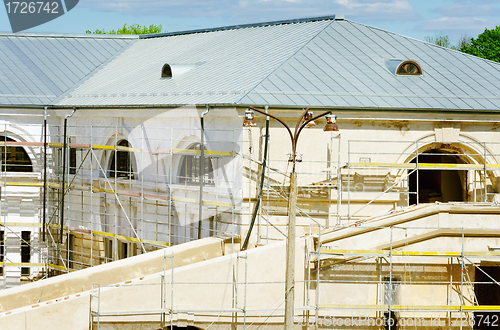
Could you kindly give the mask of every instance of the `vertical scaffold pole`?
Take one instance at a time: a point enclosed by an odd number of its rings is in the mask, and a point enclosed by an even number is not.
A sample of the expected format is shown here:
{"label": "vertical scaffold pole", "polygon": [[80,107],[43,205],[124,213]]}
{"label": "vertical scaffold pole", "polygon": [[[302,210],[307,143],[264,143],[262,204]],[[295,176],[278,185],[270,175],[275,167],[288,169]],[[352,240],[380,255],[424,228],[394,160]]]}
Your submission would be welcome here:
{"label": "vertical scaffold pole", "polygon": [[169,198],[168,217],[169,233],[168,240],[169,246],[172,246],[172,235],[173,235],[172,231],[174,231],[173,223],[172,218],[172,190],[173,176],[172,178],[173,172],[173,128],[170,128],[170,151],[171,149],[170,156],[169,169],[168,188]]}
{"label": "vertical scaffold pole", "polygon": [[118,232],[118,208],[117,203],[118,205],[117,198],[118,198],[117,193],[117,180],[118,164],[118,160],[117,156],[118,152],[117,146],[118,142],[118,138],[117,133],[118,128],[119,127],[115,126],[115,134],[114,153],[113,158],[114,156],[114,187],[113,191],[114,199],[114,236],[113,253],[114,255],[113,260],[118,260],[118,238],[117,240]]}
{"label": "vertical scaffold pole", "polygon": [[43,185],[43,203],[42,210],[43,214],[42,233],[42,242],[45,242],[46,238],[46,206],[47,178],[47,107],[45,107],[44,110],[44,119],[43,136],[44,152],[43,150],[44,158],[44,162],[43,169],[44,167],[43,180],[44,178]]}
{"label": "vertical scaffold pole", "polygon": [[[144,239],[144,187],[144,174],[145,170],[144,161],[144,150],[145,146],[144,141],[144,126],[142,123],[141,138],[141,217],[140,221],[141,225],[141,232],[140,239],[141,243]],[[142,249],[140,249],[142,255],[143,252]]]}
{"label": "vertical scaffold pole", "polygon": [[[90,237],[91,235],[91,248],[90,265],[92,268],[93,264],[93,230],[97,229],[94,227],[93,216],[93,164],[93,127],[91,124],[90,129],[90,228],[92,231]],[[98,229],[101,230],[103,229]]]}
{"label": "vertical scaffold pole", "polygon": [[460,330],[462,330],[463,326],[463,321],[462,323],[463,315],[463,310],[464,298],[463,294],[464,276],[464,228],[462,228],[462,239],[461,258],[461,280],[460,299]]}
{"label": "vertical scaffold pole", "polygon": [[348,141],[348,178],[347,182],[348,188],[347,186],[348,202],[348,220],[352,219],[351,218],[350,203],[350,183],[351,179],[350,168],[350,164],[351,146],[351,141]]}
{"label": "vertical scaffold pole", "polygon": [[62,174],[62,187],[61,206],[60,229],[60,244],[64,243],[63,242],[63,237],[64,215],[64,205],[66,189],[65,178],[66,167],[67,141],[67,119],[73,116],[76,111],[76,108],[74,108],[71,114],[65,116],[64,120],[63,143],[63,151]]}
{"label": "vertical scaffold pole", "polygon": [[487,202],[488,201],[487,194],[487,163],[486,159],[487,155],[486,150],[486,142],[483,143],[484,153],[484,175],[483,173],[484,181],[484,198],[483,202]]}

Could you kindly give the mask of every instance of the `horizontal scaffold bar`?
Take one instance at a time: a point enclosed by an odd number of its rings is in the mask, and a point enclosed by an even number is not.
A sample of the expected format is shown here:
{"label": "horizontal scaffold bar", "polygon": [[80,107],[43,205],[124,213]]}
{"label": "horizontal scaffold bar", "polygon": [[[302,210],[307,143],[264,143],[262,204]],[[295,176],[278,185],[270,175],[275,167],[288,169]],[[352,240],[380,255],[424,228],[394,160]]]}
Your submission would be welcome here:
{"label": "horizontal scaffold bar", "polygon": [[2,262],[4,263],[0,263],[0,268],[9,267],[21,267],[25,268],[30,267],[47,267],[51,269],[59,270],[64,271],[68,271],[72,272],[76,270],[74,269],[68,268],[63,266],[54,264],[38,263],[22,263]]}
{"label": "horizontal scaffold bar", "polygon": [[[166,201],[170,200],[170,197],[166,195],[152,194],[122,190],[117,190],[93,187],[92,188],[93,193],[108,193],[113,194],[116,192],[117,195],[123,195],[135,197],[144,197],[145,199],[158,200],[164,200]],[[0,184],[0,185],[5,186],[14,186],[37,187],[43,187],[43,182],[4,182]],[[233,204],[229,203],[214,201],[207,200],[203,200],[203,205],[218,207],[232,208]],[[180,202],[192,204],[199,204],[199,200],[193,198],[175,197],[171,197],[173,202]],[[48,183],[48,187],[56,189],[60,189],[62,186],[61,184],[53,183]],[[70,186],[66,185],[66,190]],[[80,185],[79,188],[83,188]],[[84,189],[90,189],[90,187]]]}
{"label": "horizontal scaffold bar", "polygon": [[[155,154],[177,154],[196,155],[200,155],[201,151],[198,149],[185,149],[175,148],[171,150],[165,149],[144,149],[136,148],[114,145],[96,145],[86,144],[70,143],[66,145],[71,148],[82,149],[111,150],[113,150],[142,153],[140,152]],[[43,147],[45,143],[41,142],[28,142],[8,141],[0,142],[0,145],[15,146]],[[211,156],[233,157],[233,152],[209,150],[204,150],[204,154]],[[47,146],[53,148],[63,148],[63,143],[52,143],[47,143]]]}
{"label": "horizontal scaffold bar", "polygon": [[319,309],[344,310],[362,310],[385,311],[389,310],[396,311],[445,311],[458,312],[462,311],[466,312],[481,311],[500,311],[500,306],[496,305],[487,306],[487,305],[466,306],[454,305],[385,305],[367,305],[363,304],[359,305],[326,304],[325,304],[319,305]]}
{"label": "horizontal scaffold bar", "polygon": [[417,163],[419,164],[411,163],[350,163],[347,168],[384,168],[407,169],[416,169],[418,166],[418,169],[438,169],[461,170],[500,170],[500,164],[464,164],[442,163]]}
{"label": "horizontal scaffold bar", "polygon": [[[129,237],[121,235],[117,235],[113,233],[104,232],[100,231],[83,229],[77,228],[69,228],[64,225],[63,230],[75,233],[83,234],[91,234],[95,236],[99,236],[113,238],[116,236],[117,240],[140,243],[141,242],[144,244],[163,247],[168,247],[169,243],[157,241],[143,239],[143,241],[137,238]],[[0,223],[0,227],[42,227],[42,223],[32,223],[10,222]],[[48,224],[48,228],[59,229],[61,225],[55,224]]]}
{"label": "horizontal scaffold bar", "polygon": [[[394,251],[386,250],[358,250],[336,249],[321,249],[320,254],[332,255],[347,256],[355,256],[359,255],[366,256],[391,256],[389,255],[398,256],[433,256],[456,257],[461,257],[462,253],[454,251],[404,251],[392,250]],[[468,256],[472,257],[477,256],[500,256],[500,251],[469,251],[463,253],[463,256]]]}

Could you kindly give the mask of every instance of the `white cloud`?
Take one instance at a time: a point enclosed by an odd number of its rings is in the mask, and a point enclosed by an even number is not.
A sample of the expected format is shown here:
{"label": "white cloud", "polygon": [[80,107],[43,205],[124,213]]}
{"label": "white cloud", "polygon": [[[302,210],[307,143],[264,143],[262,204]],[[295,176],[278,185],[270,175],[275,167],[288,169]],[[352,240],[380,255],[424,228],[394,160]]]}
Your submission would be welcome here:
{"label": "white cloud", "polygon": [[463,36],[475,37],[480,33],[484,32],[485,28],[491,29],[500,24],[500,20],[475,17],[444,17],[432,20],[422,23],[417,26],[417,29],[421,31],[433,33],[442,33],[449,36],[452,41],[458,41]]}
{"label": "white cloud", "polygon": [[493,28],[498,25],[500,21],[474,17],[442,17],[442,18],[431,20],[420,24],[418,28],[423,31],[455,31],[474,30],[479,30],[482,32],[486,28]]}
{"label": "white cloud", "polygon": [[115,12],[132,15],[161,15],[165,17],[184,17],[188,18],[209,17],[224,17],[226,21],[230,19],[230,24],[267,21],[331,15],[345,13],[347,19],[366,22],[383,20],[394,21],[413,20],[419,18],[408,1],[404,0],[266,0],[136,0],[80,0],[79,7],[86,8],[99,12]]}
{"label": "white cloud", "polygon": [[486,16],[497,15],[500,11],[500,10],[494,7],[487,5],[452,5],[443,7],[434,10],[438,13],[447,17],[476,16],[474,17],[481,16]]}
{"label": "white cloud", "polygon": [[333,0],[341,9],[346,14],[351,15],[357,18],[361,18],[367,20],[384,20],[397,21],[416,20],[420,18],[420,17],[415,11],[409,2],[405,0],[380,0],[376,1],[372,0]]}

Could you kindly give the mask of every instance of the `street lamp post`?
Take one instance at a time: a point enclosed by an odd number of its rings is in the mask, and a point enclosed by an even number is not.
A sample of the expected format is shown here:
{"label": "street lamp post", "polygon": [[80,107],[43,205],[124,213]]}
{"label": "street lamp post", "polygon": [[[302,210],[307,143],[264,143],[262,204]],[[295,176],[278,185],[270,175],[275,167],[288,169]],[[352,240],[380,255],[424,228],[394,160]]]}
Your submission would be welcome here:
{"label": "street lamp post", "polygon": [[338,127],[335,122],[336,116],[329,111],[324,112],[316,116],[307,108],[298,119],[293,133],[289,126],[282,120],[266,112],[252,107],[245,111],[245,120],[243,124],[244,127],[252,127],[256,126],[254,119],[253,111],[254,111],[274,119],[281,123],[288,131],[292,146],[292,152],[290,161],[292,162],[292,170],[290,176],[290,185],[288,205],[288,211],[289,219],[287,228],[286,263],[285,296],[285,329],[289,330],[293,329],[294,305],[294,298],[295,244],[295,235],[297,192],[297,175],[295,169],[297,153],[297,144],[300,133],[304,127],[316,126],[313,121],[326,115],[327,123],[323,131],[338,131]]}

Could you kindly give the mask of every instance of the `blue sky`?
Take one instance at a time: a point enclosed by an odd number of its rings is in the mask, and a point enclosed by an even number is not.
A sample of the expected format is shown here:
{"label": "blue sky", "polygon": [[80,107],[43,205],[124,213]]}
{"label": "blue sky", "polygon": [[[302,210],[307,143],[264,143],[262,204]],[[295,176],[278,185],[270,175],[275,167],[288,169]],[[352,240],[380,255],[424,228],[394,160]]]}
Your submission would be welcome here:
{"label": "blue sky", "polygon": [[[500,0],[80,0],[79,4],[71,11],[52,21],[22,32],[45,33],[83,33],[87,30],[104,29],[109,30],[119,28],[124,24],[161,25],[165,31],[175,31],[287,19],[331,15],[343,12],[347,19],[422,40],[427,36],[442,32],[450,37],[453,43],[457,42],[461,35],[476,36],[487,28],[493,28],[500,24]],[[0,14],[0,31],[12,32],[5,9]]]}

